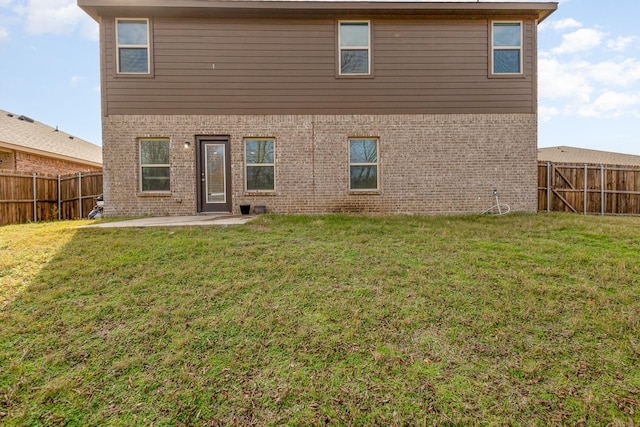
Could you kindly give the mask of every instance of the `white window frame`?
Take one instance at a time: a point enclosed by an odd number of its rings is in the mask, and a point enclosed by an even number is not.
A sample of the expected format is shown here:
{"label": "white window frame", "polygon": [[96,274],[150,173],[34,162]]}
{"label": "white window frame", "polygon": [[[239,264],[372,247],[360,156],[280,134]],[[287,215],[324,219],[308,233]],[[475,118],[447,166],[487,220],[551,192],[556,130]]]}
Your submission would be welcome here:
{"label": "white window frame", "polygon": [[[149,193],[171,193],[171,167],[170,163],[164,164],[142,164],[142,146],[144,141],[165,141],[169,146],[169,157],[170,155],[170,138],[159,137],[157,138],[138,138],[139,162],[139,191],[146,194]],[[143,168],[164,168],[169,169],[169,190],[143,190]]]}
{"label": "white window frame", "polygon": [[[490,37],[491,43],[491,51],[490,55],[491,67],[491,74],[495,76],[522,76],[524,73],[524,21],[491,21]],[[518,24],[520,27],[520,46],[494,46],[494,36],[495,24]],[[494,60],[496,50],[517,50],[519,51],[519,72],[514,73],[496,72]]]}
{"label": "white window frame", "polygon": [[[116,18],[115,21],[116,45],[116,72],[120,75],[151,75],[151,49],[150,47],[151,43],[150,20],[147,18]],[[147,38],[147,44],[143,45],[127,44],[122,45],[119,43],[118,26],[119,22],[125,22],[127,21],[134,22],[144,21],[146,22]],[[120,48],[145,48],[147,51],[147,68],[146,72],[131,72],[121,71],[120,66]]]}
{"label": "white window frame", "polygon": [[[372,52],[371,45],[371,20],[338,20],[338,74],[341,76],[372,76],[371,63]],[[367,73],[342,73],[342,49],[348,49],[367,50]],[[367,46],[342,46],[341,39],[342,29],[342,24],[367,24]]]}
{"label": "white window frame", "polygon": [[[380,139],[377,137],[368,137],[349,137],[347,141],[349,170],[348,178],[349,184],[349,191],[354,192],[378,192],[380,189]],[[376,162],[351,162],[351,140],[372,140],[376,142]],[[376,188],[352,188],[351,173],[351,168],[361,166],[376,166]]]}
{"label": "white window frame", "polygon": [[[275,169],[276,147],[276,138],[272,137],[246,137],[243,139],[244,145],[244,152],[245,166],[244,170],[245,192],[258,193],[271,193],[275,192],[276,186],[276,173]],[[247,141],[272,141],[273,147],[273,163],[248,163],[246,150],[247,150]],[[273,189],[248,189],[248,176],[247,172],[249,167],[272,167],[273,169],[274,178]]]}

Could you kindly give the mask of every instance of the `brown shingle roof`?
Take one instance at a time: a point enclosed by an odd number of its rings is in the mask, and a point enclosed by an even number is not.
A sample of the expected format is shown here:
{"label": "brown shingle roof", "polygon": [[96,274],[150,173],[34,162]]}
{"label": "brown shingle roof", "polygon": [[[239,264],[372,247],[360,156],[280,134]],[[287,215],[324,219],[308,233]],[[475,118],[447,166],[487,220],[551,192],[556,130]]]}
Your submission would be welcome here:
{"label": "brown shingle roof", "polygon": [[634,155],[611,152],[572,147],[564,146],[558,146],[558,147],[538,148],[538,160],[547,162],[558,163],[586,164],[632,166],[640,166],[640,156]]}
{"label": "brown shingle roof", "polygon": [[36,121],[28,117],[0,110],[0,147],[4,147],[52,157],[60,158],[76,162],[90,164],[96,166],[102,166],[102,148],[91,143]]}

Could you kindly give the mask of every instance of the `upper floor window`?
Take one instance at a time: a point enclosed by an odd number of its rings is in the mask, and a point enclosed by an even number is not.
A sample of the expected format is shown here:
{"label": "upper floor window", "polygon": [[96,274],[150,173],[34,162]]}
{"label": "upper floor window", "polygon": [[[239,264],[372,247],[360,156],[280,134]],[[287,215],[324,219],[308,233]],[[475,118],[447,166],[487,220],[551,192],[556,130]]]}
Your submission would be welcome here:
{"label": "upper floor window", "polygon": [[245,139],[246,179],[246,191],[273,191],[275,188],[275,168],[274,149],[275,141],[272,139]]}
{"label": "upper floor window", "polygon": [[522,74],[522,22],[492,22],[492,74]]}
{"label": "upper floor window", "polygon": [[140,157],[140,183],[142,192],[170,192],[170,140],[164,139],[139,139]]}
{"label": "upper floor window", "polygon": [[350,177],[350,190],[378,190],[378,139],[372,138],[354,138],[349,140],[349,155]]}
{"label": "upper floor window", "polygon": [[116,19],[117,55],[117,65],[118,73],[131,74],[150,74],[149,45],[149,23],[148,19]]}
{"label": "upper floor window", "polygon": [[339,26],[339,75],[370,75],[371,60],[370,25],[368,21],[340,21]]}

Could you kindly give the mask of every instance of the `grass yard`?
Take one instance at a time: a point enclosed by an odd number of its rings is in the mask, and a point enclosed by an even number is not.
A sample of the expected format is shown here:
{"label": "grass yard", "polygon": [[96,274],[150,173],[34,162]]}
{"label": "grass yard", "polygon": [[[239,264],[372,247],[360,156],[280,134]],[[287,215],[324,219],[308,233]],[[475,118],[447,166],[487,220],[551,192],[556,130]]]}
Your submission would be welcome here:
{"label": "grass yard", "polygon": [[263,216],[245,226],[220,228],[78,229],[85,221],[0,227],[0,425],[128,426],[283,425],[404,425],[640,426],[640,219],[551,214],[498,216],[449,217]]}

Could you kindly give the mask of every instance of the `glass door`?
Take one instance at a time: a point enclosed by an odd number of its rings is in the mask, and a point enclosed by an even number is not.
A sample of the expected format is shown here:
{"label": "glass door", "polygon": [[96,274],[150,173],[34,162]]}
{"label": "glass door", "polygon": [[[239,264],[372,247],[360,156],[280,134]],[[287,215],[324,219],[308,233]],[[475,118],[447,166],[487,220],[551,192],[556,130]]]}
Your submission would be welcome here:
{"label": "glass door", "polygon": [[229,136],[219,137],[201,138],[198,140],[199,152],[198,171],[200,183],[199,188],[199,206],[201,212],[231,212],[231,184],[229,152]]}

